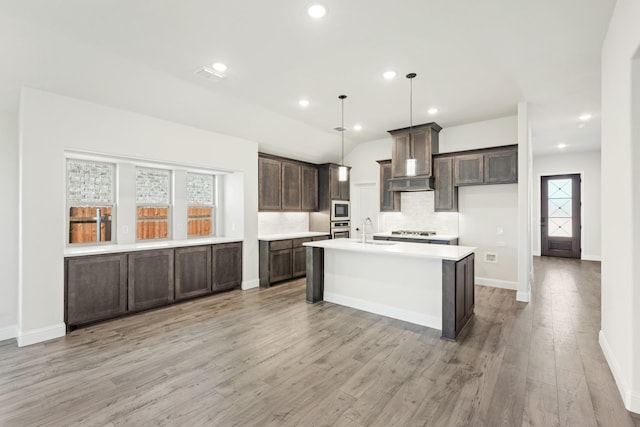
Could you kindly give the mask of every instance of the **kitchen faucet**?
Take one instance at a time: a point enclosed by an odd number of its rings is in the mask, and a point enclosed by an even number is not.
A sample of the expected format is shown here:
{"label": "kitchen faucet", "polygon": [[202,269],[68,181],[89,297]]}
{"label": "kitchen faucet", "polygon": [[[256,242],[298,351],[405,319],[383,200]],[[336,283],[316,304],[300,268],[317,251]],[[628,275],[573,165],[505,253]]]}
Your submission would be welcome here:
{"label": "kitchen faucet", "polygon": [[370,217],[366,217],[363,222],[362,225],[363,230],[362,231],[362,243],[366,243],[366,228],[367,224],[373,226],[372,221]]}

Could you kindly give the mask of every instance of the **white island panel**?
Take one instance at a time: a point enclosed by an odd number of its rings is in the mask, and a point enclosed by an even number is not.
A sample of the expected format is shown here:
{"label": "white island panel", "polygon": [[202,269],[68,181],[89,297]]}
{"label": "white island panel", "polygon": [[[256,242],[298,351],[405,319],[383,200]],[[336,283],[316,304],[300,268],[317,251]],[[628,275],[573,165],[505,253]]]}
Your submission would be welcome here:
{"label": "white island panel", "polygon": [[428,258],[389,256],[383,253],[350,251],[338,251],[328,250],[324,256],[324,300],[330,302],[441,330],[442,326],[442,259]]}

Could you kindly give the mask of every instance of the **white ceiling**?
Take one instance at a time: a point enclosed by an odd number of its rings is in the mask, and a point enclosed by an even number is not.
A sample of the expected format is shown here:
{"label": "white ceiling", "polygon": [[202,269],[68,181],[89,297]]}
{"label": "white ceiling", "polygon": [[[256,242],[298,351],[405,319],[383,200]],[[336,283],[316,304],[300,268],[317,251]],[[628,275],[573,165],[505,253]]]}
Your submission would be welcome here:
{"label": "white ceiling", "polygon": [[[274,129],[246,116],[247,111],[238,105],[246,105],[290,119],[289,123],[303,123],[305,128],[337,140],[333,127],[340,126],[340,105],[338,95],[345,93],[345,127],[361,122],[364,130],[345,133],[351,145],[387,137],[386,130],[409,126],[409,84],[404,75],[412,71],[418,75],[414,82],[414,124],[434,121],[446,127],[516,114],[517,102],[529,101],[535,153],[552,152],[560,141],[568,144],[567,150],[598,149],[600,142],[600,51],[615,0],[539,0],[533,1],[511,0],[406,0],[393,2],[377,0],[317,0],[329,9],[325,18],[315,21],[305,13],[310,2],[295,0],[264,1],[170,0],[63,0],[0,0],[0,12],[67,38],[163,72],[199,88],[202,93],[232,99],[235,111],[255,134],[262,134],[260,150],[317,161],[319,156],[305,155],[305,133],[296,126],[287,139],[287,129]],[[194,75],[196,68],[220,60],[229,66],[226,79],[213,82]],[[578,116],[587,111],[595,117],[580,129]],[[390,68],[398,72],[396,79],[386,82],[381,74]],[[296,102],[304,97],[312,104],[302,110]],[[3,80],[0,70],[0,94],[10,92]],[[441,111],[430,117],[426,111],[436,105]],[[236,126],[235,135],[247,138],[248,134]],[[200,122],[198,126],[216,128]],[[218,130],[230,131],[219,124]]]}

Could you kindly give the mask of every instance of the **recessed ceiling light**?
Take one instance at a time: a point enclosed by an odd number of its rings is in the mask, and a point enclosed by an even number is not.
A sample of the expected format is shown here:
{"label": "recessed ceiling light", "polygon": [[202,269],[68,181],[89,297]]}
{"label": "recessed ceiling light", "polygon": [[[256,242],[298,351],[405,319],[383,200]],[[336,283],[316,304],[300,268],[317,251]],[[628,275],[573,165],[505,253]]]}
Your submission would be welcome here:
{"label": "recessed ceiling light", "polygon": [[564,143],[559,143],[557,146],[558,149],[562,149],[566,148],[567,145]]}
{"label": "recessed ceiling light", "polygon": [[324,17],[326,14],[326,8],[323,6],[319,4],[315,4],[310,6],[307,10],[307,12],[312,18],[317,19]]}
{"label": "recessed ceiling light", "polygon": [[362,125],[360,124],[355,124],[353,127],[354,130],[356,131],[360,131],[362,129]]}
{"label": "recessed ceiling light", "polygon": [[387,71],[383,73],[383,77],[388,80],[392,79],[396,76],[396,72],[394,71]]}
{"label": "recessed ceiling light", "polygon": [[579,119],[584,122],[585,122],[591,119],[592,117],[592,115],[587,113],[580,116]]}
{"label": "recessed ceiling light", "polygon": [[430,108],[428,111],[429,114],[432,115],[437,114],[439,110],[438,109],[438,108],[433,107],[435,108]]}
{"label": "recessed ceiling light", "polygon": [[224,72],[227,70],[227,66],[223,63],[214,63],[212,66],[213,69],[219,72]]}
{"label": "recessed ceiling light", "polygon": [[305,107],[309,106],[309,101],[305,99],[302,99],[298,101],[299,106],[301,107]]}

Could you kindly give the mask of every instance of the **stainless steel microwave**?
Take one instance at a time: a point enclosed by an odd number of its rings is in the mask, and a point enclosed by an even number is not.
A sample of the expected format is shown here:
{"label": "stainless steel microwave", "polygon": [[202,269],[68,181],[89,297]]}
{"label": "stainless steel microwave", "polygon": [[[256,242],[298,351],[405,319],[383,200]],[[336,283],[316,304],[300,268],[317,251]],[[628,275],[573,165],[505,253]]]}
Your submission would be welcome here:
{"label": "stainless steel microwave", "polygon": [[343,221],[350,220],[350,202],[348,201],[333,200],[331,204],[331,221]]}

